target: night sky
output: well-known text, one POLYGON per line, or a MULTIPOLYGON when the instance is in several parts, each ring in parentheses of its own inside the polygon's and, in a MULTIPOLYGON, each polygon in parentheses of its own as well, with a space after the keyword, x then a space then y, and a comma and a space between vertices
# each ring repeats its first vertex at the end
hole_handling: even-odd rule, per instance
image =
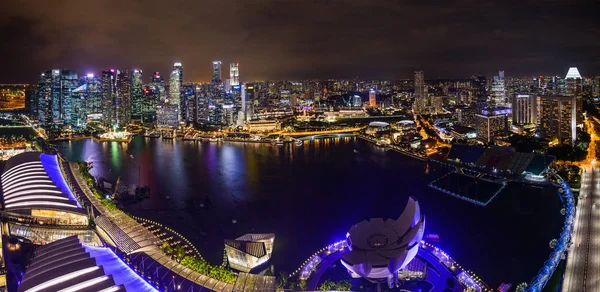
POLYGON ((271 0, 157 1, 82 1, 2 0, 0 4, 0 27, 2 43, 0 50, 0 83, 35 82, 37 72, 55 68, 75 69, 82 74, 108 68, 142 68, 145 72, 144 82, 152 71, 159 71, 166 76, 174 61, 183 61, 185 81, 209 81, 211 72, 211 60, 223 61, 223 79, 227 75, 229 62, 239 62, 242 81, 317 78, 412 78, 413 70, 425 70, 426 78, 465 77, 475 74, 493 75, 499 69, 505 70, 507 76, 554 74, 565 76, 568 66, 577 66, 584 76, 600 75, 600 25, 596 15, 600 10, 599 1, 526 1, 437 1, 433 4, 398 4, 405 1, 362 0, 350 1, 271 0))

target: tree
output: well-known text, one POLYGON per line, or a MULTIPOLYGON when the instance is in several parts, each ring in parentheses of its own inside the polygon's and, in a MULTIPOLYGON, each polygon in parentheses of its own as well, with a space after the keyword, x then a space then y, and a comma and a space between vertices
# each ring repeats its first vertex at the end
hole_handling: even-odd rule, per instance
POLYGON ((186 254, 186 250, 182 247, 178 245, 173 248, 173 253, 179 263, 184 258, 186 254))

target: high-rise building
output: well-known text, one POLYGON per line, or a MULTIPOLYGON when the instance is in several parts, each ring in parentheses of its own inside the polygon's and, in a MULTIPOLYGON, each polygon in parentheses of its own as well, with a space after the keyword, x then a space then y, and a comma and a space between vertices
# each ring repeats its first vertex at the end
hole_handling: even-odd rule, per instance
POLYGON ((244 112, 245 118, 246 121, 250 121, 252 119, 253 115, 253 109, 254 95, 255 89, 254 84, 246 84, 242 85, 242 93, 241 91, 242 99, 242 106, 243 104, 242 111, 244 112))
POLYGON ((117 125, 120 127, 125 127, 130 122, 131 114, 131 91, 132 79, 131 81, 132 74, 130 70, 126 70, 118 72, 117 85, 116 110, 117 112, 117 125))
POLYGON ((415 113, 420 114, 424 112, 427 106, 426 98, 426 88, 424 76, 424 71, 415 71, 414 76, 414 97, 415 101, 414 102, 413 109, 415 113))
POLYGON ((208 84, 202 85, 196 85, 195 91, 196 97, 196 122, 200 124, 207 124, 209 121, 209 117, 208 108, 209 104, 208 93, 208 84))
POLYGON ((541 104, 540 115, 540 132, 542 137, 548 139, 558 139, 561 143, 567 140, 573 145, 576 138, 576 96, 541 96, 540 100, 541 104))
POLYGON ((103 108, 102 91, 102 85, 101 80, 97 78, 91 73, 82 78, 80 83, 84 86, 85 98, 87 103, 86 110, 87 119, 90 120, 102 121, 103 108))
POLYGON ((473 77, 473 87, 476 99, 476 104, 478 108, 483 108, 486 106, 488 97, 487 90, 487 80, 485 76, 480 75, 480 76, 473 77))
POLYGON ((182 106, 181 105, 182 102, 181 95, 183 79, 183 67, 181 63, 177 62, 178 63, 174 63, 173 70, 170 76, 169 83, 169 103, 177 106, 177 112, 179 115, 179 121, 183 118, 181 110, 182 106))
POLYGON ((69 124, 75 128, 82 128, 86 125, 87 121, 87 96, 88 98, 87 91, 86 77, 80 79, 80 84, 77 88, 72 91, 72 97, 71 106, 70 119, 69 124))
POLYGON ((185 83, 182 87, 182 111, 183 121, 187 123, 193 123, 196 121, 197 117, 196 102, 195 85, 191 83, 185 83))
POLYGON ((102 112, 102 121, 103 123, 111 126, 117 123, 116 103, 117 89, 117 82, 119 71, 114 69, 104 70, 103 69, 101 78, 102 112))
POLYGON ((583 125, 583 110, 582 89, 582 85, 583 79, 580 74, 576 67, 570 67, 564 80, 565 86, 565 96, 576 96, 576 125, 583 125))
POLYGON ((38 120, 40 125, 46 125, 50 124, 52 120, 51 115, 50 107, 52 95, 51 78, 51 72, 49 71, 44 73, 40 73, 38 77, 38 86, 37 95, 38 103, 37 112, 38 120))
POLYGON ((475 126, 477 133, 477 138, 485 142, 491 142, 494 137, 497 136, 506 134, 506 126, 507 118, 505 114, 498 114, 492 111, 484 111, 480 114, 475 114, 475 126))
POLYGON ((78 80, 76 72, 69 70, 64 70, 54 69, 40 74, 38 80, 38 93, 37 97, 38 101, 38 117, 40 124, 47 126, 55 124, 61 125, 65 122, 64 119, 67 118, 67 125, 70 121, 72 91, 78 87, 78 80))
POLYGON ((372 89, 369 92, 369 106, 373 108, 377 107, 376 96, 376 91, 372 89))
POLYGON ((212 66, 212 81, 213 83, 217 83, 221 82, 221 66, 222 62, 220 61, 213 61, 212 66))
POLYGON ((143 98, 143 74, 142 70, 135 69, 132 73, 131 82, 131 119, 137 120, 141 119, 142 112, 143 98))
POLYGON ((240 85, 239 72, 239 64, 237 63, 230 63, 230 86, 234 87, 232 86, 240 85))
POLYGON ((537 96, 529 94, 514 94, 512 98, 512 123, 516 125, 537 124, 538 109, 537 100, 537 96))
POLYGON ((495 106, 507 106, 506 97, 507 99, 506 92, 505 79, 504 75, 504 71, 499 71, 498 75, 494 77, 492 85, 492 92, 495 106))
MULTIPOLYGON (((78 79, 77 72, 70 70, 61 70, 61 81, 60 100, 61 100, 59 120, 62 121, 62 124, 71 125, 71 118, 73 106, 72 104, 74 99, 73 92, 78 86, 79 81, 78 79)), ((57 120, 54 121, 57 123, 57 120)))
POLYGON ((165 87, 165 83, 163 79, 160 75, 159 72, 154 72, 154 73, 151 78, 150 82, 150 86, 155 90, 155 93, 157 98, 156 102, 163 103, 167 99, 167 95, 165 87))
MULTIPOLYGON (((159 102, 159 94, 160 96, 159 89, 160 87, 152 85, 145 85, 143 91, 143 100, 142 104, 141 113, 142 123, 148 123, 152 122, 156 120, 156 116, 157 104, 163 104, 164 102, 159 102)), ((164 86, 162 86, 163 92, 164 94, 164 86)))

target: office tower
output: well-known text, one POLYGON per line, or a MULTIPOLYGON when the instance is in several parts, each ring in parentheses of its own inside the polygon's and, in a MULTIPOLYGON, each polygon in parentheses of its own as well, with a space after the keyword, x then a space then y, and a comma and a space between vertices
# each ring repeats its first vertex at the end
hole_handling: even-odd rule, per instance
POLYGON ((566 91, 566 95, 571 96, 580 95, 582 90, 582 78, 577 68, 578 67, 570 67, 565 78, 566 91))
MULTIPOLYGON (((142 123, 150 123, 156 121, 156 114, 157 104, 161 104, 165 102, 159 102, 159 95, 160 95, 158 87, 151 85, 145 85, 142 93, 143 97, 142 98, 143 100, 141 108, 141 115, 142 123)), ((164 92, 164 85, 163 88, 163 94, 164 92)))
POLYGON ((38 74, 38 83, 37 98, 38 102, 37 111, 38 121, 40 125, 48 125, 51 121, 50 106, 49 106, 51 98, 51 91, 52 89, 50 84, 51 80, 51 73, 47 72, 38 74))
POLYGON ((514 94, 512 98, 512 124, 517 125, 536 124, 537 122, 538 111, 537 96, 529 94, 514 94))
POLYGON ((61 77, 60 70, 55 69, 51 71, 51 84, 50 82, 51 90, 50 110, 51 118, 51 124, 58 124, 62 123, 61 116, 61 109, 62 105, 61 96, 61 88, 62 90, 61 81, 61 77))
POLYGON ((548 139, 557 139, 561 143, 567 139, 573 146, 576 138, 576 96, 542 96, 540 100, 541 105, 540 114, 540 132, 542 137, 548 139))
POLYGON ((197 117, 196 102, 195 85, 191 83, 185 83, 182 87, 182 105, 181 109, 182 113, 183 121, 187 123, 194 123, 197 117))
POLYGON ((143 74, 142 70, 135 69, 132 74, 131 81, 131 120, 141 120, 143 101, 143 74))
MULTIPOLYGON (((424 71, 415 71, 414 76, 414 102, 413 109, 416 114, 420 114, 424 112, 427 105, 426 102, 426 97, 424 75, 424 71)), ((370 105, 371 103, 370 99, 369 101, 370 105)))
POLYGON ((362 105, 362 99, 360 95, 357 94, 353 96, 352 101, 352 107, 361 107, 362 105))
POLYGON ((131 78, 132 76, 130 70, 125 70, 123 71, 118 71, 117 86, 116 104, 117 120, 117 125, 120 127, 124 127, 130 122, 131 114, 131 88, 132 82, 131 78))
POLYGON ((72 93, 74 89, 78 87, 79 80, 76 72, 71 70, 63 70, 59 73, 61 74, 60 107, 60 111, 59 120, 62 121, 62 124, 71 125, 72 104, 74 97, 72 93))
POLYGON ((475 123, 475 116, 479 111, 480 110, 474 107, 465 107, 463 108, 458 109, 458 121, 461 126, 473 126, 475 123))
POLYGON ((253 108, 254 96, 255 88, 254 84, 244 84, 242 87, 242 103, 243 107, 242 111, 244 112, 245 118, 246 121, 250 121, 252 119, 253 115, 253 108))
POLYGON ((232 86, 240 85, 239 72, 239 64, 237 63, 230 63, 230 86, 234 87, 232 86))
POLYGON ((183 68, 181 63, 174 63, 173 70, 170 76, 169 83, 169 93, 168 102, 176 106, 177 108, 177 112, 179 116, 179 120, 182 120, 181 105, 182 101, 181 96, 183 77, 183 68))
POLYGON ((507 116, 503 114, 496 113, 492 111, 484 111, 480 114, 475 114, 474 121, 478 139, 488 143, 492 141, 495 136, 504 135, 506 134, 506 128, 507 116))
POLYGON ((154 72, 151 78, 150 82, 150 86, 153 90, 157 99, 156 101, 160 103, 164 103, 167 98, 167 97, 164 80, 163 79, 160 75, 159 72, 154 72))
POLYGON ((433 110, 433 113, 437 115, 438 114, 442 113, 443 103, 443 96, 435 96, 433 97, 432 98, 432 105, 431 109, 433 110))
POLYGON ((107 125, 111 126, 115 125, 117 121, 116 106, 116 97, 117 93, 116 88, 118 75, 119 71, 114 69, 104 70, 103 69, 101 77, 101 88, 102 110, 102 122, 107 125))
POLYGON ((27 115, 33 118, 37 118, 37 108, 38 104, 37 93, 37 86, 35 85, 28 85, 25 90, 25 111, 27 115))
POLYGON ((582 88, 582 83, 583 79, 580 74, 576 67, 570 67, 564 80, 565 90, 565 96, 576 96, 576 125, 583 125, 583 111, 582 88))
POLYGON ((504 71, 499 71, 499 74, 496 76, 494 76, 492 87, 493 100, 495 105, 498 106, 506 106, 506 91, 505 82, 504 71))
POLYGON ((98 78, 94 77, 94 74, 90 74, 85 75, 87 76, 81 78, 81 82, 85 87, 85 98, 87 102, 87 106, 86 113, 88 115, 88 119, 99 121, 103 120, 102 119, 102 84, 98 78))
POLYGON ((212 81, 213 83, 217 83, 221 82, 221 61, 213 61, 212 66, 212 81))
POLYGON ((87 121, 87 107, 88 109, 87 90, 86 77, 82 77, 77 88, 72 91, 72 96, 71 109, 70 120, 69 124, 76 128, 82 128, 86 125, 87 121))
POLYGON ((377 107, 376 96, 376 94, 375 90, 371 89, 369 92, 369 106, 373 108, 377 107))
POLYGON ((480 75, 473 78, 473 89, 475 94, 476 100, 476 104, 478 108, 483 108, 486 106, 487 102, 488 95, 487 94, 487 80, 485 76, 480 75))
POLYGON ((196 122, 200 124, 207 124, 209 119, 208 114, 208 109, 209 103, 207 90, 207 85, 196 85, 195 89, 196 99, 196 122))

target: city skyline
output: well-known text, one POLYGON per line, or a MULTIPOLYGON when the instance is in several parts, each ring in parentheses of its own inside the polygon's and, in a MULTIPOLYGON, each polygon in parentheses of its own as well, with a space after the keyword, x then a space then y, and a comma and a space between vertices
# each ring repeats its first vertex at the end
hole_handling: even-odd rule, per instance
POLYGON ((52 68, 67 68, 82 72, 97 72, 107 68, 138 68, 148 71, 170 72, 171 63, 179 61, 186 65, 186 81, 207 82, 211 80, 210 61, 221 60, 224 64, 239 63, 245 80, 263 80, 351 78, 370 79, 410 79, 413 71, 424 70, 430 78, 455 78, 481 74, 491 77, 500 70, 506 71, 506 76, 562 75, 569 67, 578 67, 585 76, 599 75, 600 70, 598 33, 593 16, 595 9, 584 3, 549 1, 541 4, 531 1, 508 5, 491 2, 474 5, 469 1, 438 5, 399 5, 386 1, 343 1, 323 3, 307 1, 265 1, 250 3, 240 1, 210 2, 193 2, 176 5, 160 2, 140 4, 124 3, 113 5, 83 1, 79 2, 45 3, 21 1, 0 4, 0 29, 8 32, 0 59, 7 69, 0 76, 3 83, 34 83, 36 72, 52 68), (80 17, 83 8, 95 11, 95 17, 80 17))

